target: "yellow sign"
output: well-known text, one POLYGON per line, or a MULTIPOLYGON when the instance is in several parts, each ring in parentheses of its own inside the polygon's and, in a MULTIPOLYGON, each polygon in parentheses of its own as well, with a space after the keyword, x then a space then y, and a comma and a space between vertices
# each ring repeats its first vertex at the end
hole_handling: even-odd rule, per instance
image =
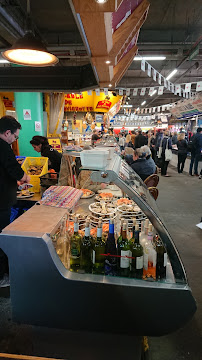
POLYGON ((65 97, 65 102, 64 111, 67 112, 93 112, 91 111, 98 112, 108 112, 122 97, 118 95, 114 96, 112 92, 109 91, 107 96, 103 93, 105 92, 100 92, 100 96, 96 95, 95 91, 92 91, 92 95, 88 95, 88 92, 82 92, 82 94, 66 94, 65 97))
POLYGON ((4 105, 6 109, 6 110, 10 110, 15 111, 14 104, 14 93, 12 92, 1 92, 0 95, 4 104, 4 105))
POLYGON ((49 145, 51 145, 54 150, 58 150, 57 151, 62 153, 62 148, 61 143, 59 138, 48 138, 49 145))

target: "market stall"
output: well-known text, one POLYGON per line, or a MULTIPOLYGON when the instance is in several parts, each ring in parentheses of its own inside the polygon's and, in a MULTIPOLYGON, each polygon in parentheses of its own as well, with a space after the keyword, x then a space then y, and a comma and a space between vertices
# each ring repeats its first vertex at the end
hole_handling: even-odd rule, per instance
MULTIPOLYGON (((113 184, 120 188, 127 195, 126 199, 133 208, 126 211, 129 231, 131 222, 135 219, 140 229, 142 222, 148 219, 155 229, 153 234, 157 234, 161 240, 166 254, 166 264, 162 265, 166 271, 163 276, 153 277, 119 276, 113 276, 83 271, 71 271, 68 259, 68 247, 71 251, 70 223, 76 214, 84 220, 88 215, 92 229, 96 226, 95 222, 96 210, 91 211, 96 199, 88 198, 80 199, 68 214, 67 229, 66 222, 67 208, 52 206, 42 203, 33 207, 23 215, 3 230, 0 236, 0 246, 9 257, 12 311, 13 320, 18 322, 43 326, 74 329, 79 330, 92 330, 132 334, 157 336, 169 333, 184 325, 193 315, 196 310, 196 305, 187 281, 185 270, 169 233, 165 226, 154 200, 150 195, 147 188, 137 174, 118 156, 114 155, 112 159, 108 160, 103 169, 90 163, 86 169, 92 171, 91 176, 92 181, 99 183, 113 184)), ((115 230, 118 235, 120 228, 120 215, 118 208, 117 200, 111 198, 107 206, 105 199, 104 213, 97 212, 98 219, 101 215, 104 223, 108 222, 110 211, 114 213, 115 230), (109 204, 113 210, 107 211, 109 204)), ((80 196, 80 190, 77 190, 76 196, 80 196)), ((103 256, 110 256, 110 253, 104 253, 103 256)), ((67 190, 74 193, 74 188, 67 190)))

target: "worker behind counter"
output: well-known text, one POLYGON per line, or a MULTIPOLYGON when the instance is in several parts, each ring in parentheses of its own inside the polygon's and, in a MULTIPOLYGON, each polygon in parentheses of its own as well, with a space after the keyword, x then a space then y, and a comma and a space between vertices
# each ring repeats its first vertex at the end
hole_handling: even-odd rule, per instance
POLYGON ((60 168, 62 156, 62 154, 57 151, 53 149, 51 145, 49 145, 48 140, 46 137, 40 136, 34 136, 30 142, 31 145, 33 146, 34 150, 42 154, 41 155, 41 156, 46 157, 48 157, 49 161, 49 168, 53 169, 58 173, 60 172, 60 168))
MULTIPOLYGON (((10 116, 5 116, 0 119, 0 231, 10 223, 11 207, 16 203, 17 181, 21 184, 25 183, 29 183, 30 177, 26 174, 25 174, 20 165, 17 161, 10 145, 15 142, 19 137, 19 130, 21 129, 21 125, 14 117, 10 116)), ((0 284, 2 278, 9 272, 8 267, 8 259, 4 252, 0 248, 0 284)))
POLYGON ((100 139, 100 136, 98 135, 98 131, 95 129, 94 128, 92 136, 91 141, 92 146, 94 146, 95 142, 100 139))

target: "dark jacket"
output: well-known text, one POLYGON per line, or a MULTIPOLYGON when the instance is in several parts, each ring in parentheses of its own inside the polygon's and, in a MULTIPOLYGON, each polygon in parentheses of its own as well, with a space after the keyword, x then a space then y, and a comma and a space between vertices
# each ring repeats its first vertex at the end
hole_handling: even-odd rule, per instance
POLYGON ((195 153, 198 154, 200 154, 202 149, 202 133, 196 133, 194 137, 193 144, 195 149, 195 153))
POLYGON ((163 133, 157 133, 155 141, 155 148, 158 152, 159 147, 161 143, 161 141, 163 138, 163 133))
POLYGON ((172 144, 175 145, 176 145, 178 140, 177 139, 177 135, 173 135, 172 138, 172 144))
POLYGON ((186 140, 184 139, 182 140, 178 140, 177 143, 178 153, 181 154, 187 154, 187 150, 188 144, 186 140))
POLYGON ((14 155, 13 151, 8 143, 2 139, 0 139, 0 209, 9 209, 16 201, 17 181, 21 179, 24 176, 24 172, 21 168, 14 155))
POLYGON ((133 148, 133 145, 131 141, 127 143, 125 143, 124 148, 129 147, 133 148))
POLYGON ((155 163, 154 162, 151 158, 148 160, 145 158, 141 159, 140 157, 138 160, 132 162, 131 167, 141 178, 143 181, 149 176, 155 173, 156 167, 155 163))
POLYGON ((140 134, 136 136, 135 141, 135 148, 139 148, 147 144, 147 139, 144 135, 140 134))
POLYGON ((41 153, 42 156, 47 157, 48 157, 50 161, 50 165, 49 168, 51 168, 55 170, 55 171, 59 173, 60 169, 61 162, 62 156, 62 154, 55 150, 50 146, 45 146, 47 147, 42 148, 41 153))
POLYGON ((162 153, 165 153, 165 149, 167 148, 172 150, 172 145, 171 138, 167 137, 169 136, 164 136, 162 142, 162 153), (168 142, 168 147, 167 145, 168 142))

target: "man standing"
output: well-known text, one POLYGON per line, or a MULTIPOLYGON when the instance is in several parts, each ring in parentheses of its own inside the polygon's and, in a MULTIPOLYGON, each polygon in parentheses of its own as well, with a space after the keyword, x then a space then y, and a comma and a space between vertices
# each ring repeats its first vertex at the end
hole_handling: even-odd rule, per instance
MULTIPOLYGON (((17 181, 20 181, 20 183, 28 183, 30 179, 28 175, 26 175, 19 164, 16 160, 15 156, 11 148, 11 144, 18 139, 19 135, 19 131, 21 127, 20 123, 12 116, 5 116, 0 119, 0 231, 10 223, 11 206, 16 202, 17 181)), ((7 257, 0 248, 0 280, 6 272, 8 274, 8 262, 7 257)))
POLYGON ((101 138, 99 137, 98 132, 95 128, 95 130, 93 130, 93 134, 91 140, 92 146, 94 146, 94 143, 101 138))
POLYGON ((147 138, 143 135, 141 129, 140 131, 139 129, 138 134, 135 138, 135 148, 139 148, 145 145, 147 145, 147 138))

